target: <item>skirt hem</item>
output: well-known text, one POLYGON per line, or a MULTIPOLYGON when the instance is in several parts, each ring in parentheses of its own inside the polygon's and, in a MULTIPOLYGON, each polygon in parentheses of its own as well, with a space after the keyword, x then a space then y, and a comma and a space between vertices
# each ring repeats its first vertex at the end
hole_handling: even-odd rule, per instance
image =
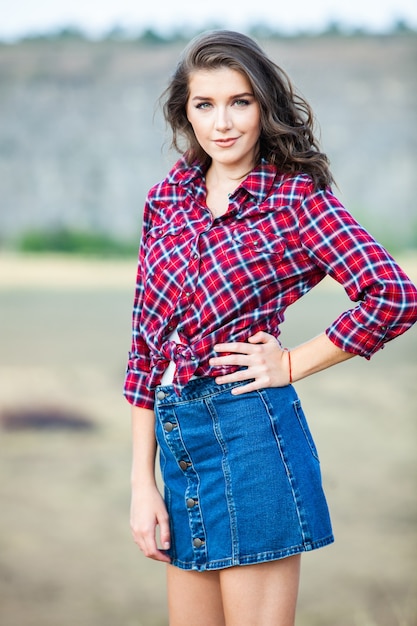
POLYGON ((171 564, 172 565, 185 570, 201 571, 225 569, 236 566, 243 566, 278 560, 295 555, 300 553, 307 552, 327 546, 334 542, 334 536, 331 535, 322 539, 312 542, 277 551, 269 552, 263 552, 252 555, 245 555, 235 558, 231 557, 220 560, 210 561, 206 563, 199 563, 195 561, 184 561, 177 559, 172 559, 171 564))

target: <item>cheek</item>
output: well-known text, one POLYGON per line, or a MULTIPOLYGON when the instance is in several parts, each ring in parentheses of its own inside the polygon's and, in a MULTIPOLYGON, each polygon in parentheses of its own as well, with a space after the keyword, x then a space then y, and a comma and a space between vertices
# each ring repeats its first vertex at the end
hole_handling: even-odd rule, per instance
POLYGON ((251 128, 248 134, 249 138, 250 136, 251 141, 258 141, 261 135, 261 129, 259 125, 258 124, 254 124, 251 128))
POLYGON ((260 113, 256 117, 255 116, 253 128, 254 126, 254 132, 257 132, 259 137, 262 129, 260 113))
POLYGON ((204 138, 207 132, 207 124, 202 123, 201 119, 197 121, 197 120, 190 118, 189 122, 193 130, 196 137, 199 138, 204 138))
POLYGON ((193 108, 194 107, 187 107, 186 110, 186 117, 190 125, 194 131, 195 133, 198 129, 198 121, 196 118, 195 112, 193 108))

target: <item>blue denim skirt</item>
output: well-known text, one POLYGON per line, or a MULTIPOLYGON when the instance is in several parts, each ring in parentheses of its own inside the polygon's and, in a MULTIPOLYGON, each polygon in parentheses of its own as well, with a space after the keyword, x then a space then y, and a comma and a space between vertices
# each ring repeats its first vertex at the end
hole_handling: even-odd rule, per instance
POLYGON ((333 540, 332 529, 322 483, 318 455, 296 392, 292 386, 264 389, 239 396, 231 395, 231 389, 243 383, 217 385, 212 377, 190 380, 179 397, 171 385, 158 387, 156 391, 156 435, 160 450, 160 462, 171 529, 171 563, 181 568, 203 571, 275 560, 330 544, 333 540))

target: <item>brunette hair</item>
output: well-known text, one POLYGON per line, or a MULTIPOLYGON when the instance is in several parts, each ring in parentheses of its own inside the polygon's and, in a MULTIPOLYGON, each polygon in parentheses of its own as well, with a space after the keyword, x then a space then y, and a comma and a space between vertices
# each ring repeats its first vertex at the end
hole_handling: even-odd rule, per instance
POLYGON ((264 158, 270 163, 275 164, 279 171, 286 173, 306 173, 313 179, 316 188, 324 188, 333 181, 327 156, 319 150, 318 142, 314 134, 314 116, 311 108, 304 98, 297 94, 287 74, 269 58, 259 45, 251 38, 241 33, 225 30, 216 30, 200 34, 191 41, 182 53, 169 85, 162 95, 165 100, 163 107, 164 116, 172 131, 172 147, 182 153, 181 139, 185 139, 185 157, 190 164, 197 159, 208 166, 210 158, 197 141, 186 114, 186 107, 189 95, 189 78, 192 73, 201 69, 217 69, 223 67, 228 67, 244 74, 251 84, 256 99, 260 106, 261 126, 259 159, 264 158))

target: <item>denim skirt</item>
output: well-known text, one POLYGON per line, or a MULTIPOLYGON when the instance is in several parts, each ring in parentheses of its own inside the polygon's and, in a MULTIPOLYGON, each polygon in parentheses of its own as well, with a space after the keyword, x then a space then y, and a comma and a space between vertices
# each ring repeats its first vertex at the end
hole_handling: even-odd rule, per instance
POLYGON ((171 529, 171 563, 181 568, 202 571, 271 561, 324 546, 333 541, 332 529, 322 483, 318 455, 297 395, 293 387, 269 388, 237 396, 231 394, 231 389, 244 383, 216 384, 212 377, 190 380, 179 397, 171 385, 157 387, 155 407, 157 439, 160 451, 160 462, 171 529))

